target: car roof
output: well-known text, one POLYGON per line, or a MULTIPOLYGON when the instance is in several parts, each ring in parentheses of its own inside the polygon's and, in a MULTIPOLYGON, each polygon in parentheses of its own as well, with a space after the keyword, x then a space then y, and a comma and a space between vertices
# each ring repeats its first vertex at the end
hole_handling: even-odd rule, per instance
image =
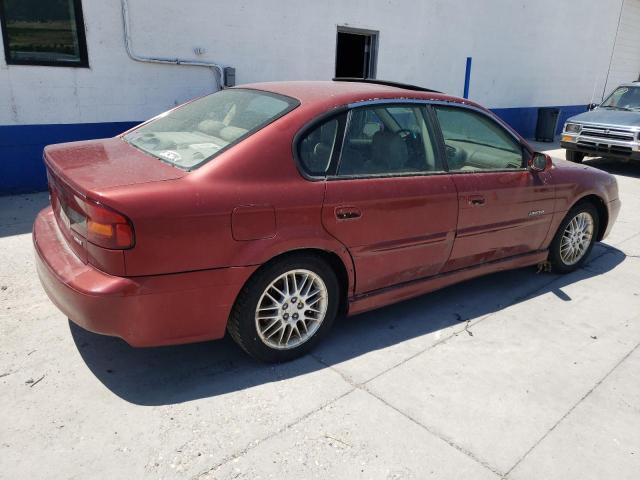
POLYGON ((349 104, 380 99, 418 99, 462 103, 479 106, 470 100, 435 92, 416 90, 410 86, 406 87, 368 82, 346 81, 281 81, 247 84, 233 88, 248 88, 262 90, 292 97, 300 101, 303 106, 311 104, 328 108, 349 104))

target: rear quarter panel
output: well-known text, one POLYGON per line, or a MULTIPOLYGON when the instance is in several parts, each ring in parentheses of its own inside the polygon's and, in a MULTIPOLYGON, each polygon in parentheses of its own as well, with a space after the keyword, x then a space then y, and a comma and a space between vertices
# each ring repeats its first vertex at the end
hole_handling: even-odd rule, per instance
POLYGON ((125 252, 126 275, 131 276, 151 275, 235 266, 259 265, 282 253, 307 248, 315 248, 334 253, 342 260, 352 284, 353 280, 353 265, 347 249, 321 227, 321 212, 325 186, 324 181, 314 182, 303 179, 295 165, 292 152, 293 137, 299 128, 315 112, 295 111, 265 128, 193 172, 180 179, 112 189, 103 193, 109 204, 132 220, 136 237, 136 246, 125 252))

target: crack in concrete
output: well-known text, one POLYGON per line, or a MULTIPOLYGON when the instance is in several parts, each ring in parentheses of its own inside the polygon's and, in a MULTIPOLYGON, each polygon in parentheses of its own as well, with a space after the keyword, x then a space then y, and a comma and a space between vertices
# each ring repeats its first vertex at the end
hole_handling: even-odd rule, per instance
MULTIPOLYGON (((382 398, 377 395, 367 388, 366 384, 373 379, 360 383, 354 382, 344 374, 315 355, 311 355, 314 359, 326 367, 330 369, 339 375, 354 388, 351 391, 359 390, 364 392, 398 413, 423 429, 433 436, 437 438, 470 458, 493 473, 501 477, 502 473, 493 468, 488 462, 478 458, 471 452, 458 445, 452 440, 438 432, 434 431, 411 416, 392 405, 382 398)), ((397 367, 391 367, 388 371, 397 367)))
MULTIPOLYGON (((622 363, 640 347, 640 343, 638 343, 626 354, 599 380, 566 412, 560 418, 552 427, 529 448, 515 463, 505 474, 504 477, 506 479, 516 467, 522 463, 530 453, 554 431, 564 420, 610 376, 622 363)), ((636 317, 636 319, 640 319, 640 317, 636 317)))
MULTIPOLYGON (((262 438, 249 443, 243 448, 225 457, 214 465, 194 475, 191 480, 202 479, 218 470, 225 465, 245 455, 265 442, 277 436, 340 400, 358 389, 368 394, 421 428, 463 454, 501 478, 505 478, 515 465, 506 474, 502 473, 486 461, 477 457, 471 452, 457 444, 453 440, 421 423, 416 419, 387 402, 369 390, 366 385, 379 377, 455 337, 465 331, 472 335, 468 329, 470 325, 474 326, 497 313, 496 311, 479 318, 474 322, 467 320, 463 329, 454 331, 448 336, 383 371, 364 382, 360 383, 355 382, 349 377, 321 358, 314 354, 309 355, 316 361, 325 367, 336 373, 347 383, 352 387, 348 391, 312 410, 262 438)), ((517 297, 511 302, 499 309, 500 311, 523 301, 557 281, 562 277, 555 277, 548 282, 524 294, 517 297)), ((608 253, 611 247, 606 246, 605 251, 591 259, 589 264, 608 253)), ((566 414, 563 418, 571 412, 575 406, 566 414)), ((594 388, 602 382, 602 379, 594 388)), ((543 440, 544 436, 536 444, 543 440)))
MULTIPOLYGON (((348 377, 341 372, 314 355, 312 355, 318 362, 335 372, 353 387, 352 391, 359 390, 364 392, 398 413, 423 429, 433 436, 444 442, 469 457, 476 462, 498 476, 502 476, 502 474, 496 470, 487 462, 476 457, 469 451, 458 445, 446 436, 434 431, 411 416, 392 405, 382 398, 377 395, 367 388, 366 383, 372 380, 361 383, 354 382, 348 377)), ((388 371, 397 367, 391 367, 388 371)))
POLYGON ((486 461, 479 458, 470 451, 459 445, 445 435, 439 432, 433 430, 416 419, 386 401, 372 392, 363 385, 362 390, 364 391, 385 405, 403 416, 429 433, 447 444, 451 447, 462 453, 477 463, 501 478, 505 475, 493 467, 486 461))
MULTIPOLYGON (((640 232, 637 232, 626 238, 615 243, 612 243, 613 246, 621 246, 628 241, 640 236, 640 232)), ((613 248, 605 244, 600 244, 608 248, 613 248)))
MULTIPOLYGON (((471 323, 471 320, 467 320, 463 329, 457 330, 447 336, 405 359, 390 367, 364 382, 359 384, 354 382, 348 377, 315 355, 311 356, 322 364, 340 375, 343 379, 354 387, 367 393, 402 415, 414 423, 422 427, 428 432, 462 453, 500 477, 503 478, 509 473, 502 473, 487 462, 477 457, 472 453, 445 436, 434 431, 409 415, 390 404, 370 391, 365 385, 369 383, 383 375, 403 365, 413 359, 447 342, 464 331, 470 333, 468 329, 470 324, 474 326, 497 313, 497 311, 488 314, 471 323)), ((547 282, 524 294, 517 297, 511 302, 500 309, 502 310, 521 302, 534 295, 538 292, 546 289, 555 282, 559 281, 563 277, 556 277, 547 282)), ((607 246, 603 252, 589 260, 589 264, 609 253, 610 247, 607 246)))
POLYGON ((205 476, 212 474, 228 463, 243 456, 265 442, 277 436, 315 414, 319 412, 348 395, 356 389, 352 388, 346 392, 326 402, 317 408, 310 411, 298 418, 286 424, 281 428, 257 440, 251 442, 242 449, 232 454, 225 457, 214 465, 202 471, 191 477, 191 480, 195 480, 205 478, 205 476))
MULTIPOLYGON (((470 320, 466 320, 465 327, 456 331, 434 343, 422 350, 381 372, 363 383, 368 383, 383 375, 391 370, 396 368, 424 353, 448 341, 464 331, 470 326, 474 326, 484 321, 501 311, 517 304, 535 295, 539 292, 547 288, 565 276, 557 276, 542 285, 537 287, 532 290, 517 297, 514 300, 503 306, 498 310, 487 314, 474 321, 470 320)), ((605 255, 610 253, 609 250, 616 250, 607 245, 601 244, 605 247, 605 251, 590 259, 588 263, 580 269, 585 269, 592 263, 605 255)))
MULTIPOLYGON (((425 353, 447 342, 461 333, 467 330, 471 326, 475 326, 499 312, 495 311, 487 314, 474 321, 470 320, 467 320, 463 328, 454 331, 449 335, 442 338, 436 342, 421 350, 392 366, 382 371, 363 383, 369 383, 392 370, 425 353)), ((561 278, 562 277, 557 277, 527 293, 524 294, 517 297, 511 302, 498 309, 501 311, 525 300, 534 295, 541 290, 546 288, 561 278)), ((600 255, 594 258, 594 260, 600 257, 600 255)))

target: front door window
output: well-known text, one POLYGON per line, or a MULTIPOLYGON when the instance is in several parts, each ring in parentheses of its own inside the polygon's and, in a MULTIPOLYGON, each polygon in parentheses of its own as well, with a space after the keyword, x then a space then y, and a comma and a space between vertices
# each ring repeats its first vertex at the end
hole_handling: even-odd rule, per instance
POLYGON ((444 139, 448 163, 450 171, 491 171, 517 169, 524 168, 522 147, 507 131, 487 116, 469 109, 453 107, 437 106, 435 108, 444 139))

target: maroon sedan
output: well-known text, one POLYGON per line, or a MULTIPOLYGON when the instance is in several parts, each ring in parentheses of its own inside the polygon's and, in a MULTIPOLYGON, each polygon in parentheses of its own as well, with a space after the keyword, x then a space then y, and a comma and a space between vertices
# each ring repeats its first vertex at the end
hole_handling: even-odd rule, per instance
POLYGON ((167 345, 222 338, 226 330, 250 355, 265 361, 285 361, 309 351, 326 333, 339 313, 356 314, 491 272, 549 262, 554 271, 569 272, 583 264, 595 241, 605 238, 616 218, 620 205, 615 177, 592 168, 558 161, 534 151, 521 137, 487 110, 470 101, 418 88, 382 82, 327 81, 267 83, 223 90, 171 110, 116 138, 48 146, 45 153, 52 204, 38 215, 33 230, 39 276, 50 298, 72 321, 93 332, 117 336, 135 346, 167 345))

